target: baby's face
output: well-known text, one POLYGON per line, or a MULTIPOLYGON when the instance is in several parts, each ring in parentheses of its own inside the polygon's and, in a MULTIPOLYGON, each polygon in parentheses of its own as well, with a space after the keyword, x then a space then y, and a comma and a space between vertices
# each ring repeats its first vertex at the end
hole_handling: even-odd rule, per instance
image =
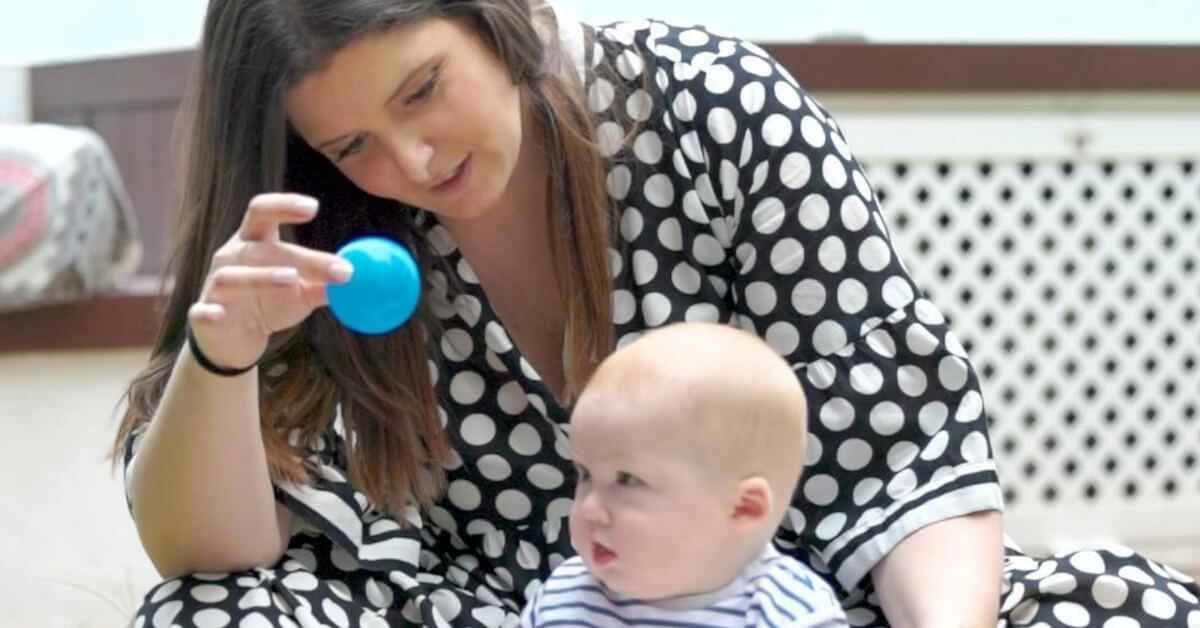
POLYGON ((609 588, 622 595, 648 600, 709 591, 725 584, 735 575, 738 565, 730 564, 732 532, 732 491, 715 485, 712 472, 704 472, 704 462, 687 450, 690 440, 677 433, 686 422, 672 420, 649 408, 635 409, 619 401, 608 403, 584 395, 572 416, 571 447, 579 475, 570 521, 572 544, 592 573, 609 588))

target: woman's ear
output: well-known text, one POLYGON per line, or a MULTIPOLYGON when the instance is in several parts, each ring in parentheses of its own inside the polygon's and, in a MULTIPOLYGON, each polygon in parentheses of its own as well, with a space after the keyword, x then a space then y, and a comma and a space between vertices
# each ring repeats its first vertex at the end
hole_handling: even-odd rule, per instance
POLYGON ((733 513, 733 524, 738 525, 757 525, 769 517, 773 509, 773 496, 769 482, 761 476, 754 476, 745 479, 738 483, 733 513))

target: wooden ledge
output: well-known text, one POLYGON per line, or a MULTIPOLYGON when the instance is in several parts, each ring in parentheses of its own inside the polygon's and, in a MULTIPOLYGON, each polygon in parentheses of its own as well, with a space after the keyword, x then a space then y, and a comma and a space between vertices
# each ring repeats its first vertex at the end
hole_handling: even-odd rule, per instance
POLYGON ((160 308, 165 302, 164 297, 156 291, 140 286, 129 286, 119 290, 80 301, 0 314, 0 354, 20 352, 99 349, 147 346, 154 344, 160 322, 160 308))

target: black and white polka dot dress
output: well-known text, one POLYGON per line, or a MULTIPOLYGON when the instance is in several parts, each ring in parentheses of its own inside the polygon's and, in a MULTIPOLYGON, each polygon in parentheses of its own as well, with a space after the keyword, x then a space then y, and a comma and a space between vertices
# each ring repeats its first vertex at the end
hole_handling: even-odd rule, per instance
MULTIPOLYGON (((588 73, 587 101, 598 117, 601 147, 611 159, 606 185, 620 219, 612 254, 614 335, 624 344, 648 329, 683 320, 722 321, 755 331, 790 362, 808 394, 811 426, 806 473, 776 543, 827 576, 840 590, 852 626, 885 625, 868 572, 895 545, 922 525, 1002 505, 978 380, 961 345, 933 304, 922 298, 893 249, 874 194, 834 120, 777 63, 752 44, 691 28, 644 21, 588 30, 587 63, 608 58, 617 71, 606 79, 588 73), (628 119, 642 124, 630 143, 621 146, 628 119)), ((288 552, 275 568, 232 574, 203 574, 167 581, 148 593, 134 626, 513 626, 523 602, 558 563, 571 554, 565 519, 571 503, 573 475, 568 448, 567 416, 510 339, 449 234, 430 220, 426 233, 445 270, 430 274, 427 296, 445 328, 429 347, 440 353, 436 384, 449 437, 457 451, 444 500, 427 512, 409 512, 407 527, 376 511, 346 479, 343 442, 334 429, 310 454, 320 474, 313 487, 280 486, 278 497, 300 517, 288 552)), ((1010 549, 1005 563, 1001 626, 1200 626, 1200 589, 1187 577, 1122 549, 1081 552, 1038 561, 1010 549)))

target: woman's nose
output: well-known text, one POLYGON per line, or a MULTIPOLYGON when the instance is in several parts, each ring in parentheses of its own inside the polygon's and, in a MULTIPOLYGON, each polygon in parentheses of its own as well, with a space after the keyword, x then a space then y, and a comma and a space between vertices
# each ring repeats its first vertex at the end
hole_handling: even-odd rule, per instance
POLYGON ((429 142, 415 138, 398 138, 391 143, 390 150, 393 156, 393 160, 404 176, 416 184, 424 186, 433 182, 434 173, 430 172, 434 154, 433 146, 429 142))

